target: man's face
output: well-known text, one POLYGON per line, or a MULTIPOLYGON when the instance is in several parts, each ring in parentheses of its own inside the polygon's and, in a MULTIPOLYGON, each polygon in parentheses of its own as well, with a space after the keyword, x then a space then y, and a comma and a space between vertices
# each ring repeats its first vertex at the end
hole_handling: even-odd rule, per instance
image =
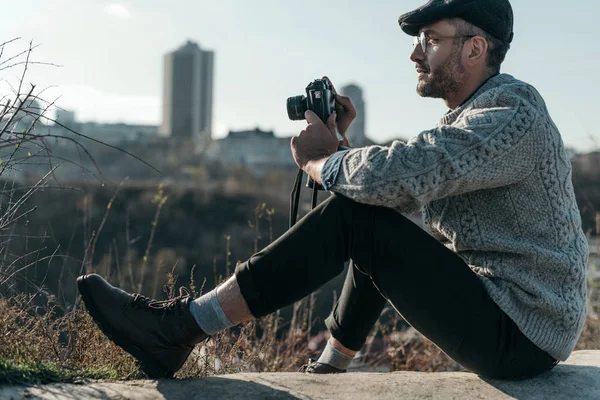
POLYGON ((427 97, 447 99, 451 95, 459 90, 464 80, 465 74, 465 69, 462 63, 462 46, 458 43, 463 43, 458 39, 453 39, 456 35, 456 28, 447 21, 443 20, 421 28, 419 33, 424 32, 427 39, 426 49, 424 52, 420 44, 416 45, 410 57, 413 62, 415 62, 418 75, 417 93, 423 97, 427 97))

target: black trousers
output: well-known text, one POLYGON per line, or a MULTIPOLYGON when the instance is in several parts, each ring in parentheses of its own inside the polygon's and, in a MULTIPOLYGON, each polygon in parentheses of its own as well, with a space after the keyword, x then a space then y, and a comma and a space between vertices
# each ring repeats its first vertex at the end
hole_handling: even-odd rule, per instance
POLYGON ((491 300, 478 277, 459 257, 408 219, 392 209, 361 204, 335 193, 324 201, 272 244, 237 266, 235 273, 241 292, 254 316, 259 318, 303 298, 343 271, 345 261, 352 260, 341 294, 326 324, 333 337, 352 350, 360 349, 388 301, 410 324, 465 368, 486 377, 509 379, 525 379, 551 369, 558 362, 526 338, 511 319, 491 300))

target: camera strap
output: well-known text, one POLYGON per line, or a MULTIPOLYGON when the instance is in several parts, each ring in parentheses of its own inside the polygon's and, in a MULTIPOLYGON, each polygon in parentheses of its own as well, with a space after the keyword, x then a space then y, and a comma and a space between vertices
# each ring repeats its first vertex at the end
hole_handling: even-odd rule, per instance
MULTIPOLYGON (((290 213, 289 228, 291 228, 296 222, 298 211, 299 201, 303 174, 303 170, 300 168, 296 177, 293 189, 290 195, 290 213)), ((319 189, 315 181, 313 186, 313 190, 311 202, 311 211, 316 207, 318 196, 319 189)))

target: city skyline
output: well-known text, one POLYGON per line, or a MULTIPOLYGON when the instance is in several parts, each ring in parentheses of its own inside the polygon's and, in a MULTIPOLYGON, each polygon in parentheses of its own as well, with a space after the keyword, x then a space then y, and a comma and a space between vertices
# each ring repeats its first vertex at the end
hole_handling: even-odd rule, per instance
MULTIPOLYGON (((434 126, 447 109, 440 99, 421 99, 416 93, 416 71, 408 57, 412 49, 412 38, 402 33, 396 22, 398 15, 422 5, 425 0, 381 1, 375 5, 362 1, 336 1, 325 3, 308 0, 300 7, 270 0, 260 0, 251 5, 238 0, 224 0, 218 3, 181 1, 176 8, 165 2, 88 0, 76 3, 60 0, 48 4, 24 0, 11 6, 12 17, 3 27, 4 38, 23 37, 19 47, 11 47, 13 54, 27 45, 30 39, 41 46, 34 51, 34 60, 61 64, 60 68, 36 66, 28 71, 29 80, 41 88, 57 85, 46 92, 49 99, 60 96, 59 105, 77 112, 79 120, 161 125, 162 55, 189 39, 216 51, 214 96, 213 137, 224 137, 228 131, 258 127, 285 136, 298 133, 303 127, 302 123, 289 121, 285 112, 285 98, 302 93, 307 82, 327 74, 337 87, 356 82, 363 90, 367 117, 366 135, 379 143, 397 137, 408 138, 434 126), (324 38, 320 24, 328 25, 331 38, 324 38)), ((596 70, 600 69, 600 49, 589 40, 575 40, 576 37, 593 38, 594 17, 600 5, 588 0, 579 2, 577 8, 550 7, 540 0, 512 3, 515 13, 515 38, 502 70, 532 84, 541 92, 566 144, 581 151, 596 149, 594 137, 596 93, 600 86, 596 70), (565 20, 578 21, 577 35, 565 35, 562 26, 565 20)))

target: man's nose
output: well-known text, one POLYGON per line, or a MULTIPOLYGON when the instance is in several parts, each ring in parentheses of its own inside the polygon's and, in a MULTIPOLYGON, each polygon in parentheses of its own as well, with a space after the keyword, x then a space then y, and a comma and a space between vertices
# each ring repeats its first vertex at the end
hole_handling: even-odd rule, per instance
POLYGON ((425 60, 425 53, 424 53, 420 44, 418 44, 414 46, 413 50, 410 55, 410 60, 414 62, 421 61, 425 60))

